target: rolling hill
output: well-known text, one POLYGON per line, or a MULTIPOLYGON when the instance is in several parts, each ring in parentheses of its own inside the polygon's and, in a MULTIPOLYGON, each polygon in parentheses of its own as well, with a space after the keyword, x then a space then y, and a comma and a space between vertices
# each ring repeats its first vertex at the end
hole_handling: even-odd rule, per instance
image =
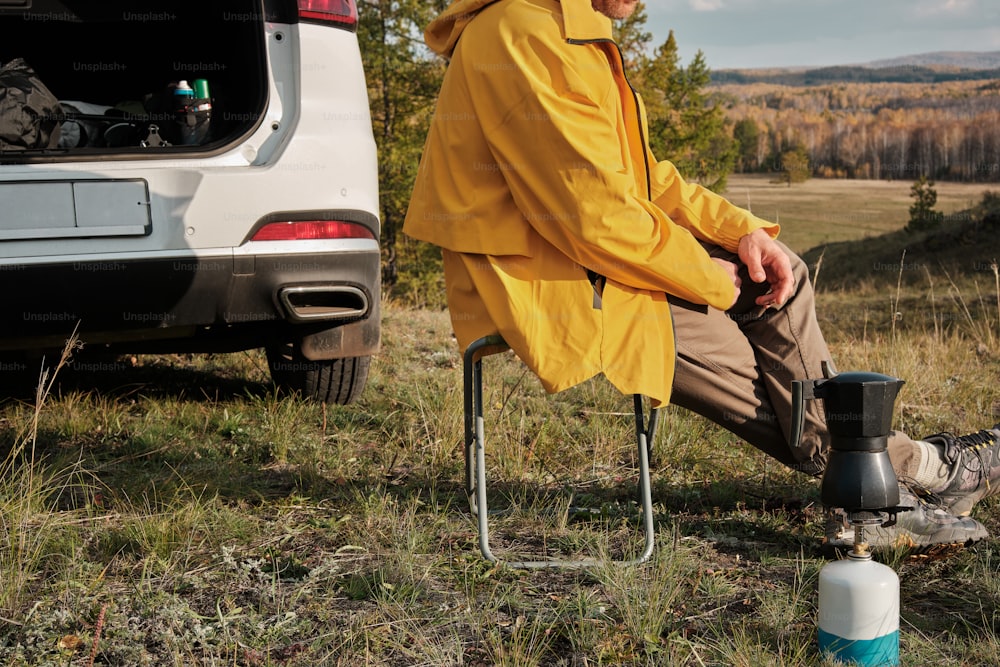
POLYGON ((815 68, 796 67, 760 69, 731 69, 712 71, 711 76, 712 84, 735 84, 768 83, 795 86, 807 86, 841 82, 850 83, 933 83, 947 81, 1000 79, 1000 51, 988 52, 937 52, 911 55, 890 59, 861 63, 815 68))

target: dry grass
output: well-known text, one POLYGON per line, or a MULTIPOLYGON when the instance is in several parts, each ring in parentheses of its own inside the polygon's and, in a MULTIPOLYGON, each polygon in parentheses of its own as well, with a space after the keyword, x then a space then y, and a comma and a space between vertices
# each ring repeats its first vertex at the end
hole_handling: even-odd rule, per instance
MULTIPOLYGON (((903 228, 909 220, 909 208, 913 201, 910 196, 911 181, 815 179, 791 186, 773 183, 769 175, 735 174, 729 177, 726 197, 738 205, 750 208, 757 216, 782 224, 782 240, 796 252, 803 252, 821 245, 876 236, 903 228)), ((984 191, 992 188, 985 185, 941 181, 934 184, 939 197, 935 208, 956 221, 962 212, 980 200, 984 191)))
MULTIPOLYGON (((10 455, 0 487, 4 526, 1 545, 0 662, 6 665, 546 665, 825 665, 815 648, 816 578, 825 561, 819 550, 822 521, 815 484, 771 462, 722 430, 676 408, 665 409, 655 454, 654 493, 658 546, 650 563, 635 569, 517 572, 481 560, 463 486, 461 368, 446 313, 385 304, 384 350, 373 363, 369 388, 355 406, 327 408, 272 394, 260 355, 142 357, 128 370, 65 371, 45 401, 6 402, 0 410, 0 442, 10 455)), ((626 551, 634 534, 634 460, 630 403, 599 380, 548 397, 514 358, 495 358, 487 391, 492 448, 488 466, 497 506, 518 499, 533 511, 494 517, 495 549, 598 553, 626 551), (564 509, 574 503, 604 510, 592 521, 569 521, 564 509), (555 499, 555 512, 535 513, 539 499, 555 499)), ((1000 360, 997 292, 932 272, 908 286, 894 272, 871 273, 861 285, 819 288, 820 307, 840 369, 870 369, 906 379, 895 421, 911 432, 976 429, 997 419, 1000 360), (954 318, 940 303, 954 283, 954 318)), ((944 562, 894 562, 902 579, 902 652, 905 664, 992 665, 1000 662, 998 543, 994 539, 944 562)), ((995 499, 975 511, 994 533, 1000 528, 995 499)))

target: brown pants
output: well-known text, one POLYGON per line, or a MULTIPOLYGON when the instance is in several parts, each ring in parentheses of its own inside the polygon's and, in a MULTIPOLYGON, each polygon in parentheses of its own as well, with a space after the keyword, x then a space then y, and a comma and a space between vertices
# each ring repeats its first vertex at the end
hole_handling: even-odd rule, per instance
MULTIPOLYGON (((828 457, 829 443, 821 401, 806 401, 806 419, 800 443, 795 448, 790 445, 791 421, 791 380, 823 377, 822 362, 832 359, 816 318, 814 295, 805 262, 785 247, 790 257, 795 278, 795 292, 782 308, 759 313, 754 300, 768 289, 767 284, 754 284, 741 264, 742 289, 738 303, 727 312, 687 305, 681 302, 673 303, 672 308, 677 341, 678 358, 671 402, 706 417, 787 466, 813 476, 822 475, 828 457)), ((897 431, 889 438, 889 456, 898 474, 911 455, 910 439, 897 431)), ((712 246, 711 255, 739 263, 737 256, 712 246)))

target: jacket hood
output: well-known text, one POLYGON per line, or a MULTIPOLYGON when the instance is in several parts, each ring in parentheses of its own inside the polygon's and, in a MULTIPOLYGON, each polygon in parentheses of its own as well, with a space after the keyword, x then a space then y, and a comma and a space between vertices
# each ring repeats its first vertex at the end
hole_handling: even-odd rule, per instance
POLYGON ((449 59, 461 34, 477 13, 485 7, 499 0, 455 0, 451 5, 427 26, 424 34, 427 45, 435 52, 449 59))
MULTIPOLYGON (((426 43, 435 53, 450 59, 457 43, 463 31, 479 12, 490 5, 508 0, 454 0, 451 5, 427 26, 424 33, 426 43)), ((552 0, 552 4, 560 8, 563 21, 564 37, 584 40, 611 39, 611 20, 592 9, 591 0, 552 0)))

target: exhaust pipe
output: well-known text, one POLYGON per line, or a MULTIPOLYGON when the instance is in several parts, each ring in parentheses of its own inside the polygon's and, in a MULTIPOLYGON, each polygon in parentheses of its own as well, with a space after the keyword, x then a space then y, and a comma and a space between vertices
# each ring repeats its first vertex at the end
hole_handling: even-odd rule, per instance
POLYGON ((279 292, 279 300, 289 319, 298 322, 332 321, 360 319, 369 313, 370 303, 365 292, 359 288, 347 285, 310 285, 308 286, 282 287, 279 292))

